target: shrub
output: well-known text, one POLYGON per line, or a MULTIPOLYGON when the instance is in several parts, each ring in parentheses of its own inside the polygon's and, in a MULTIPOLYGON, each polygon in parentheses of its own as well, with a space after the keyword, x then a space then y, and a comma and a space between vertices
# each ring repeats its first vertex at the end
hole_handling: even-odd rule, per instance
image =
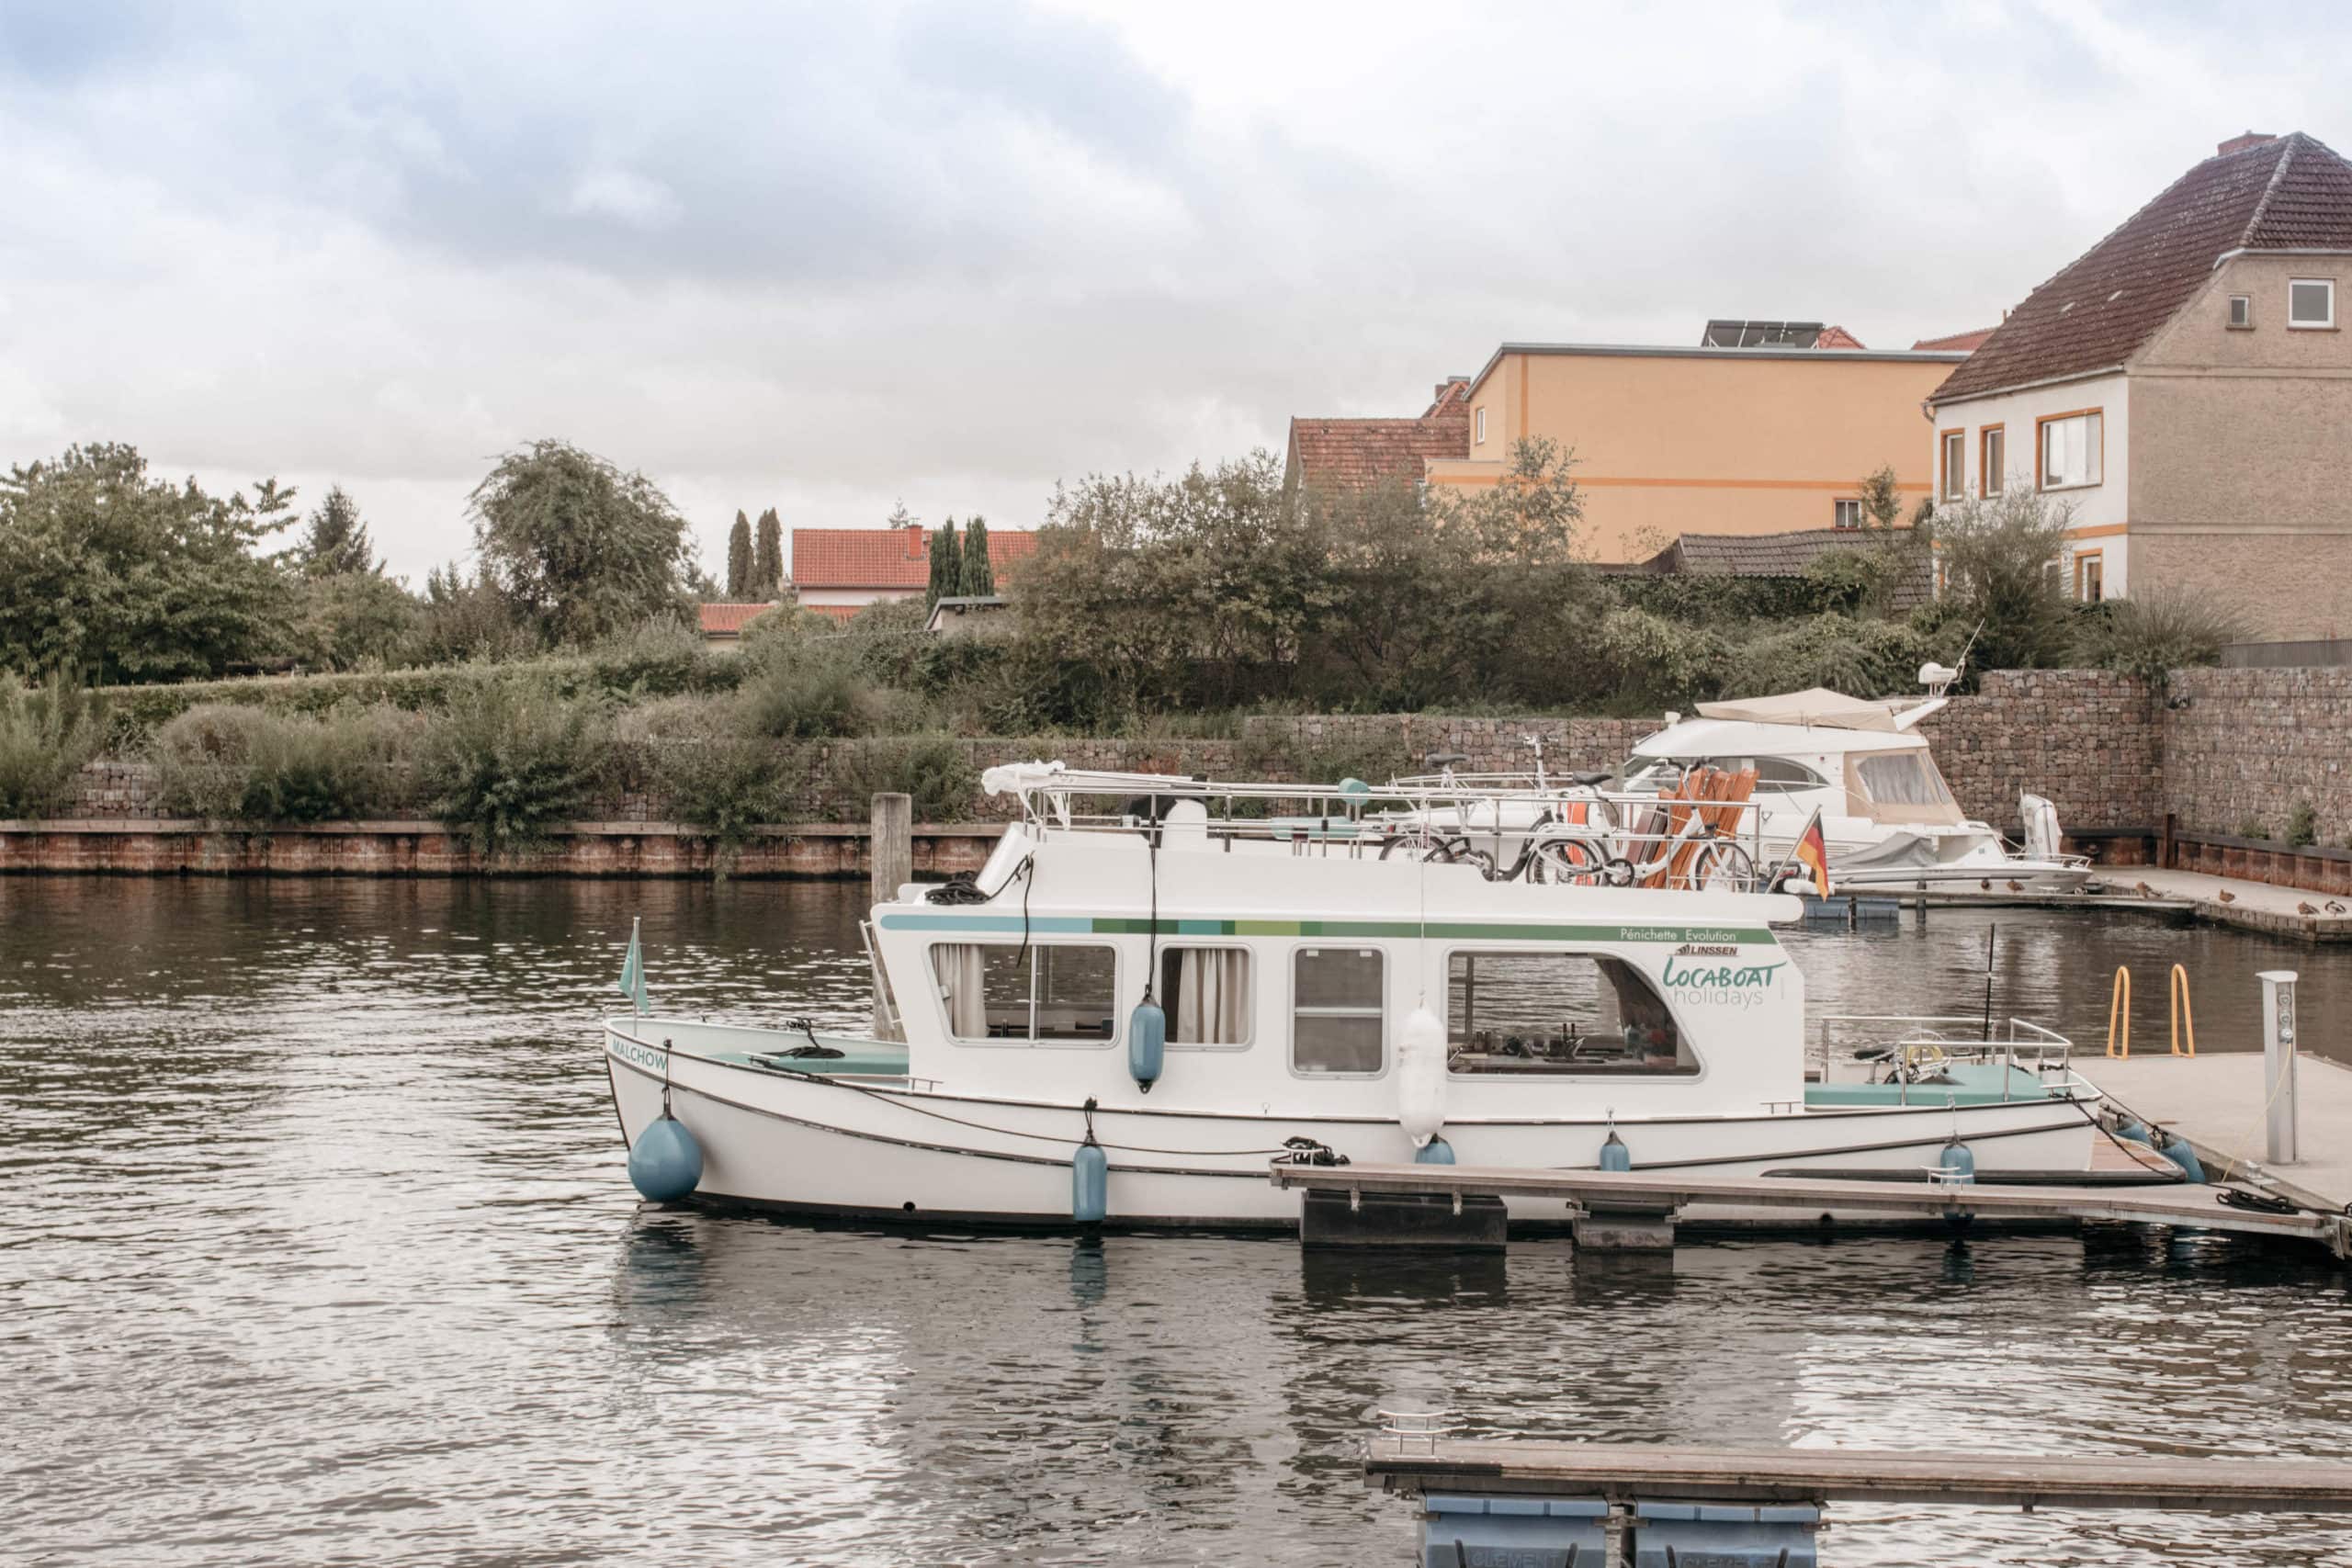
POLYGON ((2284 835, 2285 842, 2291 847, 2303 847, 2316 845, 2318 838, 2315 810, 2307 800, 2297 799, 2288 814, 2284 835))
POLYGON ((1733 649, 1721 635, 1706 628, 1681 625, 1638 609, 1623 608, 1610 612, 1600 624, 1594 650, 1600 686, 1621 705, 1650 707, 1718 695, 1734 667, 1733 649))
POLYGON ((714 665, 736 662, 736 656, 713 652, 703 641, 699 633, 673 615, 649 617, 593 645, 586 656, 598 687, 617 696, 667 694, 710 690, 741 671, 719 672, 714 665))
POLYGON ((1767 692, 1790 691, 1819 686, 1857 697, 1872 697, 1913 688, 1918 667, 1936 654, 1935 640, 1905 622, 1823 615, 1784 628, 1769 629, 1740 651, 1741 689, 1767 692))
POLYGON ((2218 663, 2223 647, 2246 636, 2246 619, 2237 607, 2175 589, 2160 589, 2108 602, 2081 624, 2075 655, 2082 664, 2134 674, 2162 684, 2172 669, 2218 663))
POLYGON ((176 814, 215 820, 291 822, 356 819, 382 815, 401 802, 400 765, 421 720, 389 707, 345 705, 319 719, 229 705, 207 705, 180 715, 157 732, 151 750, 160 770, 164 805, 176 814))
POLYGON ((2235 836, 2244 839, 2267 840, 2271 836, 2267 826, 2259 818, 2250 816, 2241 819, 2235 830, 2235 836))
POLYGON ((98 754, 107 728, 102 704, 78 684, 58 677, 40 686, 28 687, 9 677, 0 676, 0 817, 24 818, 48 817, 72 798, 80 768, 98 754))
POLYGON ((970 817, 979 782, 960 744, 944 735, 906 739, 873 739, 844 745, 835 751, 833 773, 839 792, 836 816, 843 821, 867 820, 872 795, 895 791, 911 795, 913 818, 920 822, 957 821, 970 817))
POLYGON ((622 716, 618 731, 627 750, 640 758, 647 783, 662 796, 672 819, 703 829, 728 852, 739 847, 757 826, 786 820, 793 802, 782 750, 772 741, 744 738, 732 707, 715 699, 679 697, 654 703, 622 716))
POLYGON ((605 703, 595 698, 570 699, 542 687, 494 682, 460 697, 429 727, 421 748, 420 782, 432 812, 450 827, 469 832, 478 849, 492 856, 545 843, 557 825, 575 818, 605 780, 612 757, 605 703))
POLYGON ((869 700, 865 684, 847 661, 822 649, 777 644, 775 656, 762 659, 757 671, 748 674, 741 687, 738 710, 745 735, 771 739, 818 739, 851 735, 860 728, 861 704, 869 700))

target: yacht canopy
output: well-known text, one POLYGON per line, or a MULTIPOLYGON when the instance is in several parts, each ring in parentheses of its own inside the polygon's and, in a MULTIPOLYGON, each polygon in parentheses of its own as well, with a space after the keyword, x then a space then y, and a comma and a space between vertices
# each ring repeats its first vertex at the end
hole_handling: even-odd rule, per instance
POLYGON ((1700 715, 1708 718, 1751 723, 1778 724, 1895 733, 1909 729, 1917 721, 1943 705, 1939 699, 1861 699, 1817 687, 1796 693, 1695 705, 1700 715))

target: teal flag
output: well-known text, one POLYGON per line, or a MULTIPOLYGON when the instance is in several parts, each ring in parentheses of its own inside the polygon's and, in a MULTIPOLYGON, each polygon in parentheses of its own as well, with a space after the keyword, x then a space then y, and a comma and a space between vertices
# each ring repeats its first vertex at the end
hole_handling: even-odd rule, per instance
POLYGON ((648 1011, 648 992, 644 976, 639 919, 633 918, 631 934, 617 987, 632 1000, 637 1014, 642 1016, 648 1011))

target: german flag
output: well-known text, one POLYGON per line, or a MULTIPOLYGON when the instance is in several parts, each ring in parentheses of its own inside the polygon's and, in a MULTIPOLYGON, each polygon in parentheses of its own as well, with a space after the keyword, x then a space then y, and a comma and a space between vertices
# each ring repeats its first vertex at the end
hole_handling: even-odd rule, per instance
POLYGON ((1830 878, 1827 871, 1826 840, 1822 831, 1820 812, 1816 810, 1793 845, 1792 857, 1796 863, 1810 871, 1814 891, 1821 897, 1829 897, 1831 890, 1830 878))

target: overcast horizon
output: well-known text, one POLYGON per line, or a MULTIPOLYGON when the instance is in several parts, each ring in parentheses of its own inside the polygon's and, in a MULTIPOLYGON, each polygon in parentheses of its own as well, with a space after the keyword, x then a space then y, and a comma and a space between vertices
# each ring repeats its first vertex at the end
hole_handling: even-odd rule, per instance
POLYGON ((2338 70, 2352 19, 2318 8, 2213 17, 2173 8, 1974 4, 1910 10, 1694 6, 1637 16, 1502 7, 754 7, 544 5, 349 12, 297 5, 1 4, 0 463, 25 463, 95 439, 134 443, 162 473, 229 490, 275 473, 310 506, 338 481, 356 497, 394 570, 411 579, 469 548, 465 496, 503 449, 558 435, 654 478, 691 519, 706 568, 720 565, 733 513, 774 506, 790 527, 880 525, 899 500, 925 523, 983 513, 996 527, 1035 526, 1057 480, 1280 448, 1291 415, 1417 414, 1443 376, 1475 372, 1503 340, 1693 344, 1710 315, 1828 321, 1878 349, 1985 325, 2233 133, 2301 130, 2347 149, 2338 70))

